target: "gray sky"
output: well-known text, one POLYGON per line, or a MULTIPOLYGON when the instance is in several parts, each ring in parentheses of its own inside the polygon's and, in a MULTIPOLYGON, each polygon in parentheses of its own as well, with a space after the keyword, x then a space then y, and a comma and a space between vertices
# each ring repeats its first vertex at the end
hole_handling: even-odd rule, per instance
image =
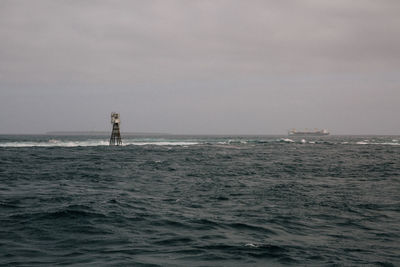
POLYGON ((327 128, 334 134, 400 134, 400 0, 241 0, 198 0, 86 1, 58 0, 40 1, 0 0, 0 133, 40 133, 56 130, 111 130, 110 111, 121 112, 122 131, 150 131, 183 134, 284 134, 290 128, 327 128))

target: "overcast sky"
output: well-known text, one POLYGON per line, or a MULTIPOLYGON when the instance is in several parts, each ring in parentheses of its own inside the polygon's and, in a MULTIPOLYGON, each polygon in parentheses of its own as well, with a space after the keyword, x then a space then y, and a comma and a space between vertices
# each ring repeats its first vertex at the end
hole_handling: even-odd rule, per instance
POLYGON ((285 134, 289 128, 327 128, 334 134, 400 134, 400 0, 394 0, 224 0, 96 1, 40 1, 0 0, 0 133, 39 133, 58 130, 111 130, 110 111, 121 112, 122 131, 163 132, 181 134, 285 134))

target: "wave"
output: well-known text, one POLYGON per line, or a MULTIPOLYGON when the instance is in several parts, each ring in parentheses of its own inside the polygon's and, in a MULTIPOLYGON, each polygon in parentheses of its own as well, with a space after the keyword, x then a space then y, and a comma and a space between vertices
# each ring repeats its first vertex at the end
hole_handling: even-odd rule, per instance
MULTIPOLYGON (((396 146, 400 145, 400 143, 392 142, 372 142, 364 141, 360 141, 355 143, 357 145, 392 145, 396 146)), ((350 144, 352 143, 347 143, 346 141, 346 144, 350 144)))
MULTIPOLYGON (((109 146, 109 140, 97 140, 75 141, 66 141, 51 139, 47 141, 33 142, 29 141, 15 142, 8 142, 0 143, 0 147, 81 147, 102 146, 109 146)), ((188 141, 124 141, 122 145, 123 146, 135 145, 140 146, 150 145, 161 146, 185 146, 196 145, 200 142, 188 141)))
MULTIPOLYGON (((261 140, 253 139, 225 139, 227 140, 216 139, 212 140, 208 139, 189 139, 185 140, 173 139, 157 139, 146 138, 142 139, 124 139, 122 146, 184 146, 182 147, 197 145, 225 146, 230 147, 252 145, 256 144, 260 145, 277 144, 291 144, 296 145, 300 144, 307 145, 307 144, 314 145, 328 144, 355 145, 382 145, 399 146, 400 144, 397 139, 389 140, 383 140, 379 141, 375 140, 365 140, 359 141, 355 140, 351 141, 344 141, 310 140, 303 139, 299 140, 293 140, 288 138, 272 139, 268 140, 260 139, 261 140)), ((49 139, 48 140, 38 141, 12 141, 0 142, 0 147, 16 147, 14 148, 23 147, 83 147, 106 146, 110 145, 108 139, 69 140, 49 139)))
POLYGON ((369 144, 368 141, 359 141, 355 143, 359 145, 364 145, 369 144))
POLYGON ((98 140, 94 141, 58 141, 50 140, 46 142, 45 141, 41 142, 10 142, 0 143, 0 147, 70 147, 89 146, 105 146, 109 144, 107 141, 102 141, 98 140))
POLYGON ((122 144, 125 145, 141 145, 139 146, 148 145, 152 145, 169 146, 182 146, 197 145, 201 143, 199 142, 191 142, 187 141, 177 142, 164 141, 160 141, 158 142, 129 142, 122 144))
POLYGON ((291 139, 287 138, 283 138, 276 140, 279 142, 290 143, 294 143, 295 141, 291 139))

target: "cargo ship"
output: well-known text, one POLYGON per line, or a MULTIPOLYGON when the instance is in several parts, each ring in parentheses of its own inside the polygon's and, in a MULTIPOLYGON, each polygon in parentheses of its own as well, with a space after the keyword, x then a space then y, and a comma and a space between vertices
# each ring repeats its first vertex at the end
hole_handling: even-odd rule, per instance
POLYGON ((298 136, 325 136, 330 134, 328 130, 324 129, 318 129, 310 130, 306 129, 303 131, 297 131, 296 129, 292 129, 288 131, 288 135, 293 136, 291 135, 298 136))

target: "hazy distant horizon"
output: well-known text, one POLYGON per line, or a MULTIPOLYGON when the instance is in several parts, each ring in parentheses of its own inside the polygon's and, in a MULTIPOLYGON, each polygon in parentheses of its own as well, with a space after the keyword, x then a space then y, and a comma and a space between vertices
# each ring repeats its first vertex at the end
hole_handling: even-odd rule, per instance
MULTIPOLYGON (((279 133, 216 133, 171 133, 161 132, 125 131, 121 131, 122 137, 131 136, 194 136, 284 136, 288 135, 288 131, 279 133)), ((54 131, 31 133, 0 133, 0 135, 50 135, 48 136, 57 135, 73 136, 84 135, 90 135, 107 136, 111 135, 111 131, 102 130, 96 131, 86 131, 54 131)), ((385 134, 363 133, 351 133, 353 134, 345 133, 340 133, 330 132, 330 136, 400 136, 400 134, 385 134)), ((321 137, 324 138, 324 136, 321 137)))
POLYGON ((400 0, 365 0, 347 1, 343 0, 245 1, 234 0, 194 1, 177 0, 131 1, 124 0, 78 1, 24 0, 18 1, 2 0, 0 4, 0 127, 0 133, 34 134, 64 130, 111 130, 109 119, 112 111, 120 112, 123 132, 163 132, 175 134, 233 134, 237 135, 284 134, 291 128, 326 128, 333 134, 354 134, 399 135, 400 91, 400 0))

